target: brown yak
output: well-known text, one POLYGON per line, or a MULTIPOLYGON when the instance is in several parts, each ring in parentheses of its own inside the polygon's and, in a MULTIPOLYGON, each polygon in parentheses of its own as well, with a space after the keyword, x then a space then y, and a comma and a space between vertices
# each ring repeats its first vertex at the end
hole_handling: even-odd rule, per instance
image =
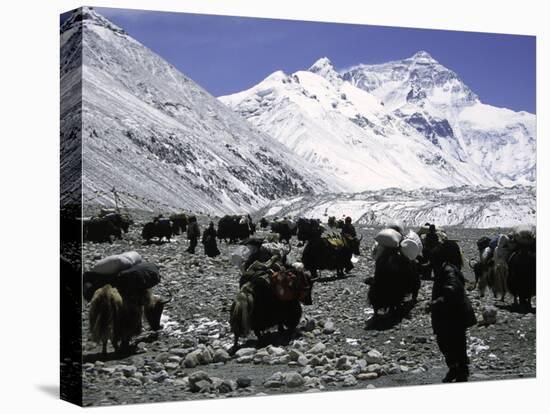
POLYGON ((108 284, 96 290, 90 303, 89 319, 90 325, 91 339, 95 342, 102 345, 102 353, 107 354, 107 343, 110 339, 116 352, 128 350, 131 338, 140 334, 142 330, 142 319, 144 315, 153 331, 161 329, 160 320, 164 307, 172 298, 165 300, 152 293, 151 289, 135 292, 121 294, 118 289, 108 284))

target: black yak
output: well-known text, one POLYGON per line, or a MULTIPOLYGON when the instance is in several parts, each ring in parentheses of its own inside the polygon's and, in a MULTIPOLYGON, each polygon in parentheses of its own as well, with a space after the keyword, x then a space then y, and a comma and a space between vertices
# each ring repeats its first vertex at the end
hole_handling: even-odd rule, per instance
POLYGON ((255 225, 248 216, 230 215, 226 215, 219 220, 218 224, 217 237, 221 240, 229 241, 229 243, 236 243, 237 241, 246 239, 255 232, 255 225))
POLYGON ((314 238, 317 238, 321 236, 325 229, 322 226, 319 220, 313 219, 299 218, 297 222, 297 229, 296 233, 298 240, 304 242, 314 238))
POLYGON ((288 328, 286 334, 290 335, 294 332, 300 321, 302 313, 301 303, 309 306, 312 302, 311 295, 312 281, 307 273, 290 271, 293 278, 289 279, 284 277, 288 271, 283 270, 279 272, 269 271, 269 275, 255 277, 243 284, 230 310, 230 326, 235 336, 232 351, 237 351, 239 337, 246 337, 252 330, 261 343, 263 332, 276 325, 280 334, 284 334, 284 327, 288 328), (281 285, 277 282, 281 273, 284 280, 292 280, 287 286, 281 293, 281 285))
POLYGON ((128 233, 129 227, 133 222, 130 217, 130 216, 126 214, 122 214, 118 212, 109 212, 100 214, 100 218, 103 218, 110 221, 118 227, 125 233, 128 233))
MULTIPOLYGON (((489 271, 490 263, 483 258, 483 253, 487 247, 489 247, 491 240, 488 236, 483 236, 477 240, 476 245, 478 249, 479 255, 479 260, 472 258, 470 259, 469 264, 474 274, 474 288, 479 284, 484 282, 487 278, 487 272, 489 271)), ((483 296, 483 292, 480 291, 480 295, 483 296)))
POLYGON ((536 295, 536 254, 535 249, 521 248, 512 253, 508 261, 509 276, 508 283, 508 288, 514 299, 514 304, 518 305, 519 298, 519 305, 527 307, 529 309, 532 307, 531 302, 532 297, 536 295))
POLYGON ((292 236, 296 235, 297 231, 297 227, 295 223, 289 220, 285 219, 280 221, 275 221, 270 224, 270 228, 271 232, 279 235, 279 240, 289 243, 292 236))
POLYGON ((412 295, 413 304, 417 301, 418 292, 420 288, 420 275, 416 266, 416 262, 409 259, 400 253, 399 249, 385 248, 381 255, 376 259, 374 277, 370 283, 368 295, 368 299, 374 310, 375 317, 380 309, 385 309, 391 311, 396 311, 403 303, 405 298, 408 294, 412 295))
POLYGON ((317 270, 336 270, 336 276, 341 278, 344 274, 344 269, 348 266, 353 255, 360 255, 359 247, 361 239, 344 237, 345 236, 333 236, 329 237, 314 237, 309 240, 304 248, 302 255, 302 262, 306 270, 310 271, 313 278, 317 278, 317 270))
POLYGON ((178 213, 180 214, 174 214, 169 217, 169 218, 172 222, 172 227, 173 233, 174 235, 178 235, 182 234, 186 231, 188 223, 188 219, 187 215, 183 213, 178 213))
POLYGON ((170 242, 173 232, 172 224, 170 220, 166 218, 156 218, 153 222, 149 222, 144 225, 142 232, 142 238, 149 242, 153 238, 158 238, 159 243, 165 237, 169 243, 170 242))
POLYGON ((112 243, 112 236, 116 239, 121 239, 122 235, 121 228, 111 220, 107 218, 99 218, 95 217, 91 219, 83 220, 83 240, 99 243, 106 242, 112 243))

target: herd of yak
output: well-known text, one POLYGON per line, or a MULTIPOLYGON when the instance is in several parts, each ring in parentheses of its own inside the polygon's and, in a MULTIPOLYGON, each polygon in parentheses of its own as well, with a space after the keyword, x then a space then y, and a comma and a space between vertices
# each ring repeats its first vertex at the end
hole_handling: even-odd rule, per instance
MULTIPOLYGON (((253 332, 261 343, 268 328, 277 327, 280 334, 290 336, 298 326, 302 313, 302 305, 312 305, 312 286, 320 277, 320 270, 335 270, 337 278, 341 278, 353 268, 352 258, 359 255, 361 239, 341 233, 343 222, 330 216, 326 227, 317 219, 300 218, 296 220, 284 219, 270 222, 263 217, 258 223, 261 228, 270 229, 272 237, 255 237, 256 225, 250 216, 225 216, 218 221, 217 238, 228 243, 240 243, 240 259, 232 262, 240 268, 239 291, 230 309, 230 325, 235 337, 233 351, 237 349, 239 339, 253 332), (296 237, 303 248, 300 260, 290 261, 291 237, 296 237)), ((470 259, 470 263, 475 275, 475 283, 482 297, 488 286, 502 301, 507 291, 513 296, 515 305, 531 309, 531 301, 536 292, 536 241, 534 229, 521 226, 508 234, 482 238, 478 241, 479 257, 470 259)), ((384 248, 382 254, 372 252, 375 263, 375 273, 364 280, 369 287, 368 299, 375 312, 375 318, 401 311, 409 296, 408 304, 415 303, 422 279, 431 279, 430 251, 439 244, 450 244, 457 252, 453 264, 461 269, 463 260, 459 245, 442 231, 437 230, 437 237, 431 238, 421 227, 418 238, 423 243, 417 257, 408 257, 398 248, 384 248)), ((128 345, 132 336, 140 332, 133 331, 125 336, 115 327, 127 325, 128 321, 116 321, 116 315, 133 315, 141 320, 133 324, 140 327, 144 309, 146 313, 161 300, 150 293, 150 289, 144 290, 143 297, 125 299, 114 283, 108 287, 118 307, 135 306, 141 307, 142 311, 126 312, 109 307, 93 306, 97 296, 90 294, 93 317, 89 322, 93 337, 105 337, 105 331, 112 335, 111 341, 128 345)), ((116 211, 104 211, 97 217, 83 221, 83 240, 94 242, 112 242, 112 238, 120 238, 133 222, 129 216, 116 211)), ((155 238, 160 242, 186 231, 188 218, 184 213, 165 217, 160 216, 143 226, 142 236, 146 243, 155 238)), ((156 314, 152 324, 148 317, 152 329, 160 329, 160 315, 156 314)), ((405 232, 402 224, 394 223, 390 227, 404 236, 405 232)))

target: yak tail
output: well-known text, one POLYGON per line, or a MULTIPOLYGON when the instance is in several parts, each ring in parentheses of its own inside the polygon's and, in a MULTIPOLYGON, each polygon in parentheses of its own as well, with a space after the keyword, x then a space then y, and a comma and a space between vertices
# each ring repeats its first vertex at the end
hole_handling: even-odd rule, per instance
POLYGON ((478 284, 478 290, 481 297, 483 297, 485 293, 486 289, 489 284, 489 282, 492 277, 491 273, 493 272, 493 268, 484 268, 481 273, 478 284))
POLYGON ((492 290, 497 294, 503 295, 507 292, 508 272, 508 268, 506 264, 499 261, 497 261, 494 266, 493 283, 492 290))
POLYGON ((89 319, 91 336, 93 341, 99 344, 105 344, 107 340, 112 338, 117 309, 122 305, 122 299, 118 291, 110 285, 107 284, 95 292, 90 303, 89 319))
POLYGON ((235 300, 231 309, 230 322, 231 327, 236 337, 247 336, 252 328, 251 323, 251 318, 254 301, 252 285, 249 283, 245 283, 242 287, 235 300))

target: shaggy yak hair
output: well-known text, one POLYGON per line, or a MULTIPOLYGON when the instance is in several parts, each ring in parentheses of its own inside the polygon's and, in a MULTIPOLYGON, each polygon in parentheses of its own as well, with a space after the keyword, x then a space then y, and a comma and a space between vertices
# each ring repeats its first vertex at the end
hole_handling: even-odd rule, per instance
POLYGON ((385 309, 391 311, 396 311, 404 302, 406 296, 411 293, 413 303, 416 303, 419 289, 421 284, 420 279, 420 275, 416 267, 416 263, 408 259, 395 249, 387 249, 377 260, 375 264, 375 274, 368 293, 368 301, 373 307, 376 317, 380 309, 385 309))
POLYGON ((243 284, 230 309, 230 323, 231 329, 235 336, 232 352, 237 351, 239 337, 246 337, 252 330, 260 342, 263 338, 262 335, 264 331, 274 326, 278 327, 279 333, 284 333, 284 326, 288 329, 287 334, 291 335, 299 324, 302 314, 301 303, 308 305, 312 304, 311 295, 312 282, 308 275, 298 282, 296 289, 296 298, 289 300, 281 300, 276 297, 271 286, 268 282, 257 281, 249 281, 243 284))
POLYGON ((102 345, 102 353, 107 354, 107 344, 109 340, 116 352, 128 350, 132 338, 140 334, 142 330, 142 317, 145 316, 152 330, 161 330, 160 320, 164 307, 171 299, 163 300, 149 289, 141 293, 123 294, 117 289, 108 284, 95 291, 90 303, 89 318, 91 337, 92 341, 102 345))
POLYGON ((157 237, 159 242, 165 237, 169 243, 173 234, 172 222, 168 219, 163 218, 153 222, 149 222, 145 224, 142 230, 142 238, 149 242, 153 238, 157 237))
POLYGON ((301 260, 305 268, 310 271, 314 279, 318 277, 318 270, 336 270, 336 277, 344 277, 344 270, 346 266, 350 261, 353 255, 360 255, 360 243, 363 238, 355 238, 351 239, 342 235, 344 245, 340 248, 336 248, 330 244, 326 238, 318 237, 310 239, 304 248, 301 260))
POLYGON ((520 306, 525 306, 530 309, 532 308, 531 300, 536 294, 536 252, 524 249, 520 249, 512 254, 508 260, 509 272, 509 281, 508 285, 510 293, 514 296, 514 304, 518 305, 518 298, 520 306))

